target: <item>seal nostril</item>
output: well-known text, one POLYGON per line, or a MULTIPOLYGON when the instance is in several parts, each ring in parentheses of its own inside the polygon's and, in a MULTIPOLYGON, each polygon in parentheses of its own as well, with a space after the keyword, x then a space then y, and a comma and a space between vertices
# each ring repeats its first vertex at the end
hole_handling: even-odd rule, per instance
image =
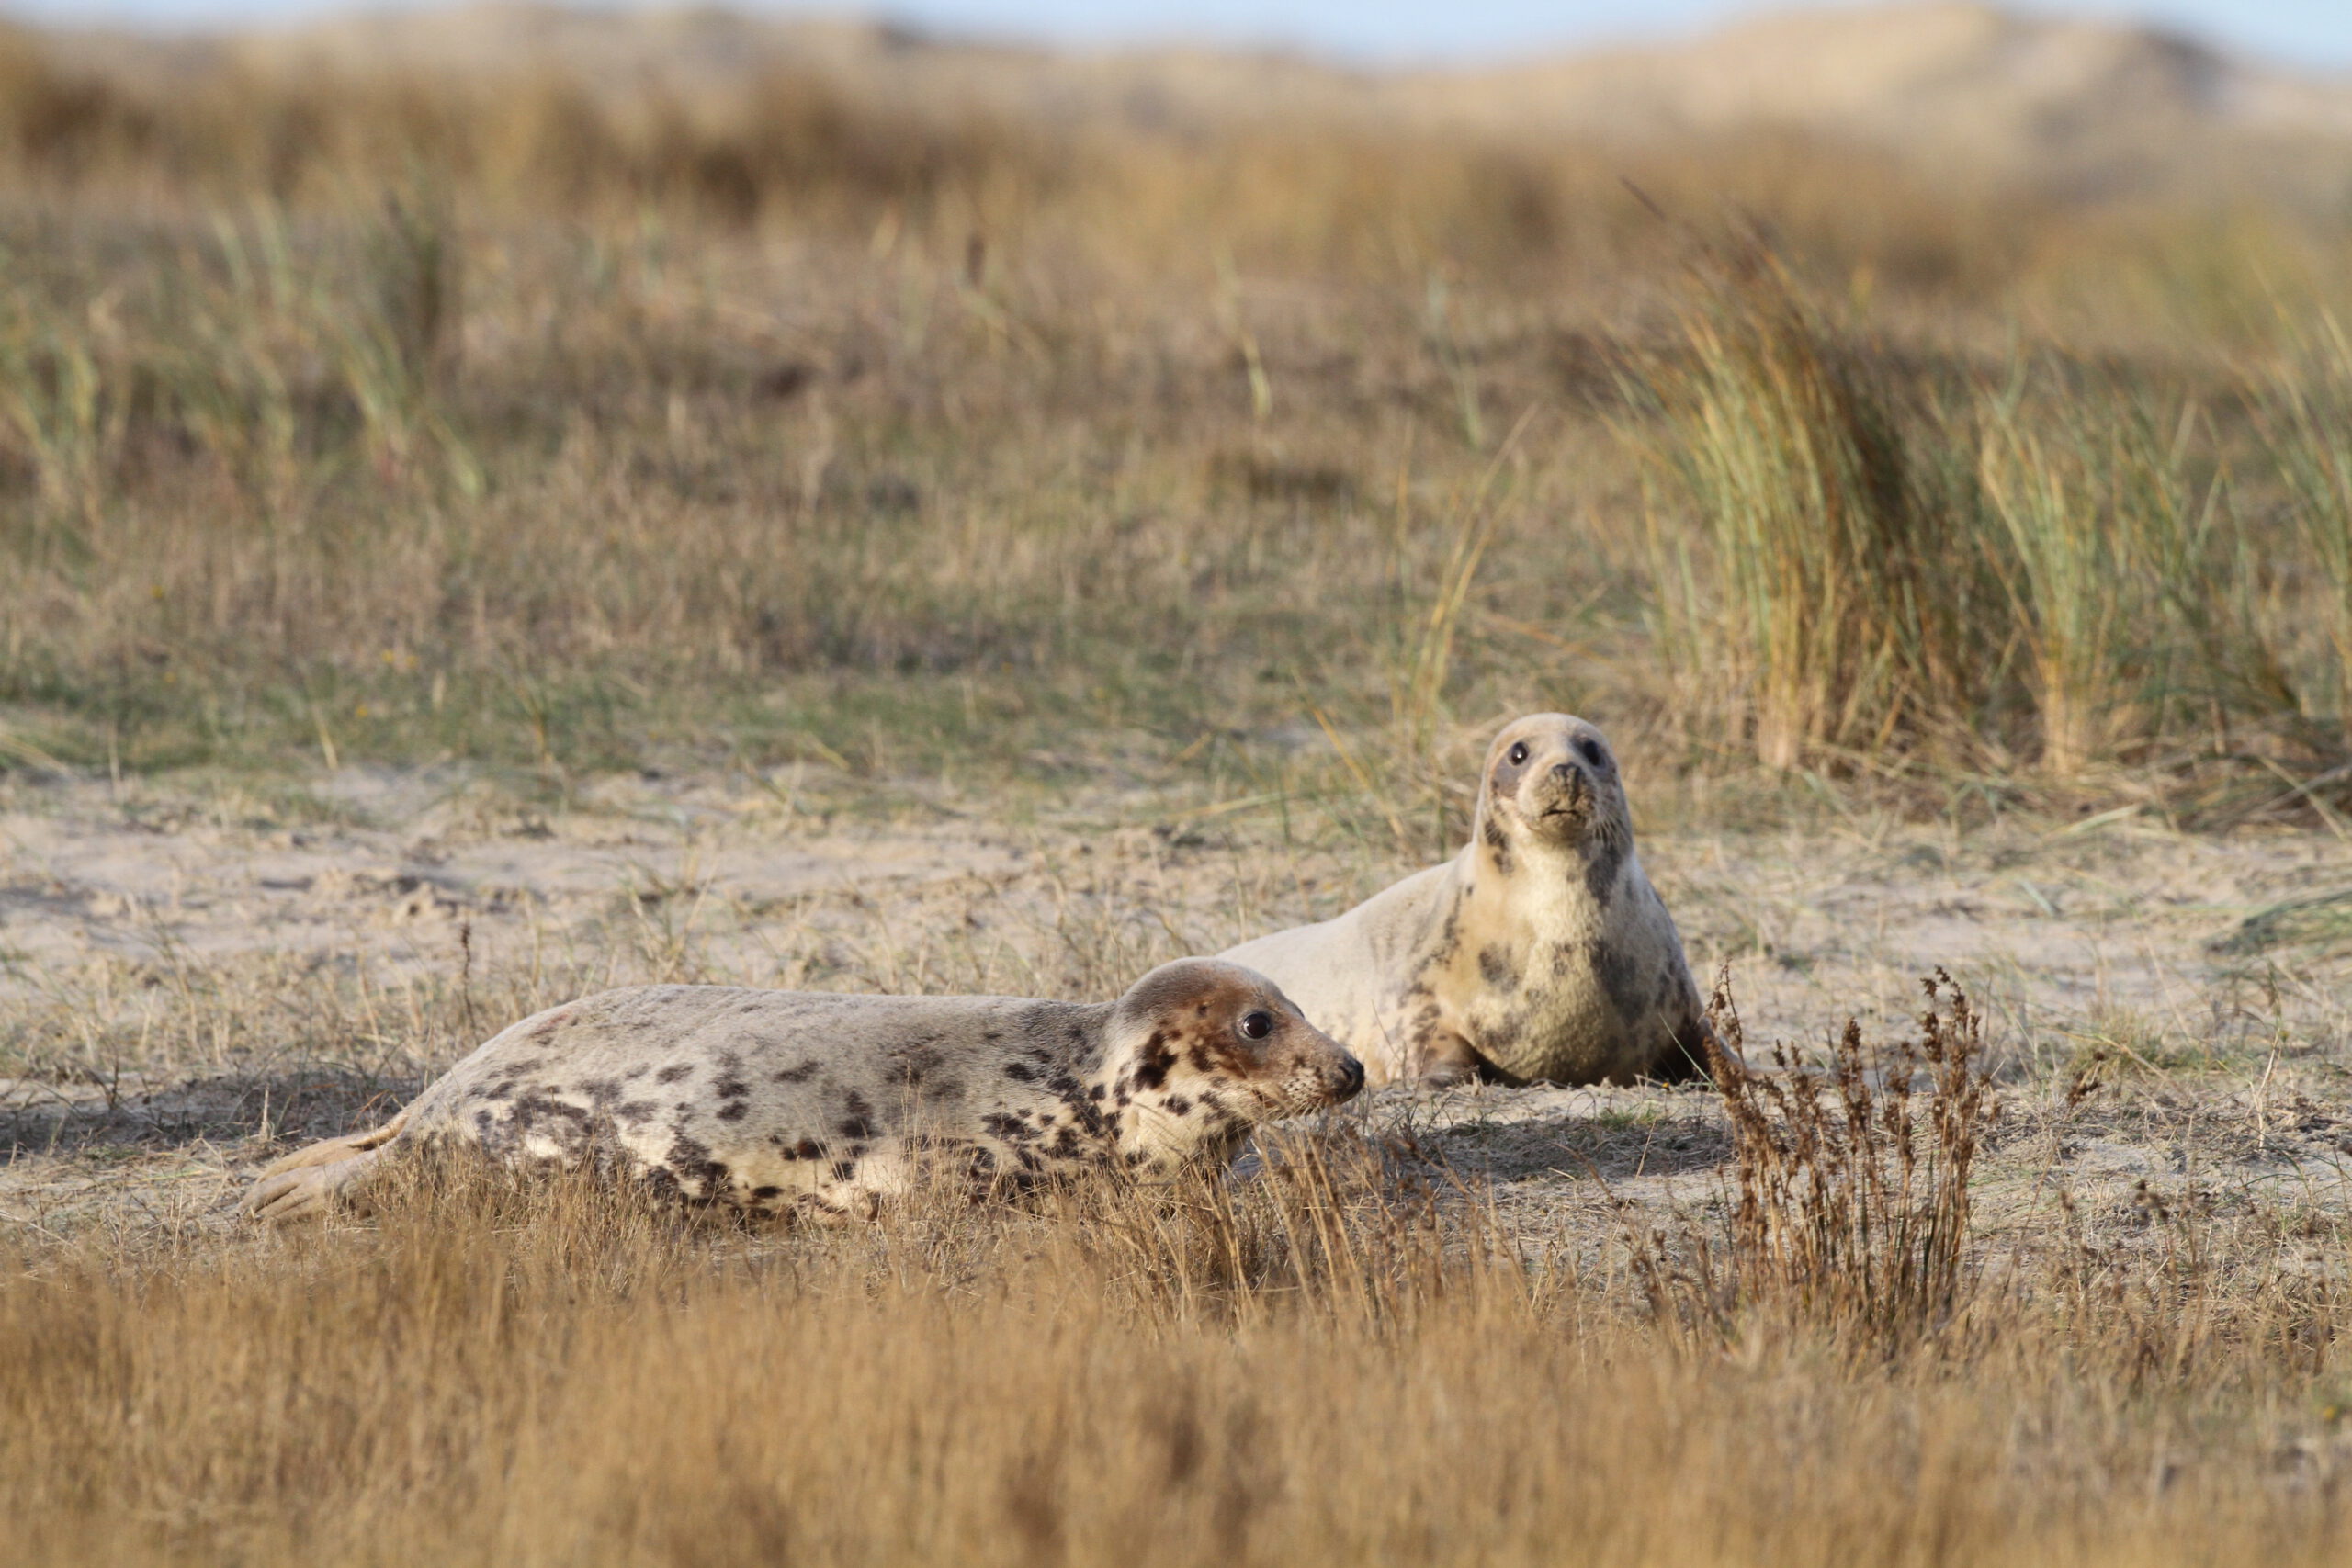
POLYGON ((1564 761, 1554 765, 1551 771, 1554 777, 1564 783, 1569 781, 1575 774, 1577 771, 1572 764, 1564 761))

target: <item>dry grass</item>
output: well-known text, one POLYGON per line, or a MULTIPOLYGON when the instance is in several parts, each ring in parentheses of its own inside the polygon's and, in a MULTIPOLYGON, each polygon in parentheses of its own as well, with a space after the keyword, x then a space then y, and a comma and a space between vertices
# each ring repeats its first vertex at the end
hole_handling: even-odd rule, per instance
POLYGON ((1818 1073, 1783 1044, 1773 1046, 1769 1066, 1744 1060, 1744 1031, 1724 976, 1709 1008, 1721 1046, 1711 1054, 1733 1141, 1736 1190, 1724 1245, 1703 1232, 1686 1240, 1681 1259, 1662 1231, 1635 1249, 1636 1268, 1654 1311, 1665 1323, 1724 1342, 1757 1330, 1809 1329, 1856 1356, 1900 1354, 1965 1326, 1980 1306, 1970 1182, 1977 1153, 1996 1115, 1979 1015, 1947 974, 1929 979, 1917 1037, 1873 1054, 1850 1019, 1818 1073))
POLYGON ((2300 310, 2344 236, 2329 219, 2267 213, 2234 250, 2204 213, 2118 215, 1936 193, 1852 151, 1770 141, 1612 153, 1267 111, 1180 134, 1079 119, 1052 133, 823 70, 707 106, 611 96, 553 73, 341 77, 229 62, 167 78, 65 66, 21 37, 0 162, 16 171, 0 220, 0 725, 8 765, 97 767, 495 757, 548 778, 693 752, 846 760, 877 777, 956 767, 1028 777, 1073 734, 1123 736, 1126 761, 1270 784, 1246 738, 1326 717, 1363 756, 1393 831, 1447 821, 1426 739, 1444 713, 1584 705, 1668 766, 2032 776, 2105 793, 2116 779, 2223 818, 2341 761, 2345 686, 2326 418, 2341 367, 2278 331, 2165 334, 2063 299, 2064 276, 2179 254, 2177 321, 2300 310), (1727 200, 1767 229, 1662 290, 1727 200))
MULTIPOLYGON (((2344 1549, 2331 1296, 2281 1281, 2275 1249, 2165 1217, 2167 1244, 2102 1257, 2060 1247, 2008 1280, 2007 1311, 1967 1337, 1856 1365, 1823 1312, 1712 1350, 1651 1329, 1605 1279, 1575 1276, 1409 1162, 1340 1133, 1277 1146, 1267 1174, 1237 1189, 1076 1190, 1007 1210, 933 1200, 877 1228, 773 1236, 694 1231, 584 1182, 529 1186, 428 1174, 374 1228, 230 1242, 209 1235, 19 1245, 0 1292, 0 1500, 28 1561, 653 1562, 1556 1562, 1562 1540, 1602 1562, 2086 1562, 2330 1561, 2344 1549)), ((1786 1274, 1828 1302, 1853 1259, 1820 1258, 1786 1274)))

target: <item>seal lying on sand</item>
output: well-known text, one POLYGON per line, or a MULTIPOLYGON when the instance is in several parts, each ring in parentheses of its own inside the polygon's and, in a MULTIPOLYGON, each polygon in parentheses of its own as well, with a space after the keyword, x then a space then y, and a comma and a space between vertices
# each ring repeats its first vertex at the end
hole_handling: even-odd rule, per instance
POLYGON ((872 1215, 881 1199, 904 1192, 922 1162, 945 1162, 983 1184, 1003 1177, 1017 1182, 1104 1164, 1158 1173, 1193 1160, 1229 1160, 1254 1124, 1334 1105, 1361 1089, 1364 1069, 1262 976, 1230 964, 1193 958, 1151 970, 1115 1002, 1093 1004, 1000 998, 864 996, 680 986, 620 988, 548 1010, 507 1028, 444 1075, 382 1129, 302 1148, 267 1168, 245 1201, 251 1214, 272 1221, 311 1214, 357 1190, 384 1162, 429 1145, 469 1145, 508 1165, 560 1168, 601 1164, 685 1202, 829 1218, 872 1215))
POLYGON ((1246 942, 1220 956, 1265 973, 1299 1002, 1308 1019, 1362 1056, 1373 1083, 1409 1077, 1447 1082, 1477 1073, 1510 1081, 1543 1080, 1572 1084, 1690 1076, 1706 1069, 1704 1014, 1676 927, 1636 859, 1625 795, 1613 756, 1597 728, 1571 715, 1543 714, 1518 718, 1498 734, 1487 756, 1470 842, 1450 862, 1409 876, 1334 919, 1246 942))

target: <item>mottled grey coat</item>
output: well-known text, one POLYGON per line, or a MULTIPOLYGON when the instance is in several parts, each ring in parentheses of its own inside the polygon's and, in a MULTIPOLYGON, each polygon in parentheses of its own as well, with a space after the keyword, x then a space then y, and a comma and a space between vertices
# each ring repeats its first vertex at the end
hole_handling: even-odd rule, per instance
POLYGON ((1687 1075, 1704 1068, 1704 1013, 1675 924, 1640 867, 1618 766, 1599 729, 1574 716, 1548 714, 1522 716, 1501 730, 1487 752, 1470 841, 1453 860, 1408 877, 1333 919, 1243 942, 1220 956, 1266 974, 1301 1006, 1309 1020, 1362 1057, 1372 1083, 1418 1077, 1444 1081, 1475 1073, 1511 1081, 1542 1080, 1575 1084, 1687 1075))
POLYGON ((1361 1088, 1363 1069, 1260 975, 1214 960, 1181 960, 1150 972, 1116 1002, 1097 1004, 974 997, 881 997, 679 986, 617 989, 550 1009, 504 1030, 438 1079, 383 1129, 301 1150, 266 1170, 246 1203, 261 1218, 293 1218, 352 1193, 390 1156, 432 1144, 466 1145, 514 1166, 605 1165, 674 1199, 761 1213, 863 1215, 908 1188, 920 1166, 943 1163, 979 1182, 1020 1181, 1102 1163, 1158 1171, 1194 1159, 1228 1160, 1253 1124, 1335 1104, 1361 1088))

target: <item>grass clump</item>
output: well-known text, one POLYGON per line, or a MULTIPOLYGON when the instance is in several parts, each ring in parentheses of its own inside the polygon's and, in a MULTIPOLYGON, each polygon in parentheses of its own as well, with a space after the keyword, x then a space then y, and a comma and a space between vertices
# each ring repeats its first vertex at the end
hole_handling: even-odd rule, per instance
POLYGON ((1743 1030, 1725 982, 1718 985, 1710 1010, 1722 1046, 1711 1054, 1735 1156, 1728 1219, 1721 1235, 1701 1230, 1674 1241, 1661 1234, 1635 1255, 1652 1308, 1669 1323, 1721 1344, 1759 1332, 1818 1334, 1855 1354, 1904 1354, 1953 1325, 1973 1303, 1981 1255, 1972 1230, 1971 1171, 1997 1109, 1984 1059, 1981 1021, 1964 992, 1941 973, 1928 980, 1917 1035, 1875 1054, 1850 1020, 1818 1072, 1784 1046, 1773 1046, 1769 1071, 1747 1064, 1743 1030))
POLYGON ((2158 384, 2013 351, 1997 375, 1955 358, 1908 362, 1832 323, 1778 256, 1753 241, 1702 267, 1670 347, 1638 359, 1629 383, 1641 415, 1626 428, 1667 489, 1651 498, 1662 641, 1704 710, 1728 723, 1767 767, 1891 770, 1915 765, 2012 770, 2024 756, 2060 782, 2119 764, 2181 770, 2197 750, 2233 756, 2235 727, 2254 729, 2271 751, 2324 767, 2335 750, 2304 718, 2312 687, 2334 688, 2330 651, 2309 649, 2286 604, 2329 600, 2326 453, 2319 422, 2290 398, 2267 422, 2292 452, 2277 459, 2313 502, 2292 529, 2266 525, 2240 501, 2212 416, 2194 399, 2168 400, 2158 384))
POLYGON ((1675 348, 1644 362, 1633 389, 1658 419, 1646 450, 1676 479, 1700 521, 1709 581, 1703 592, 1687 544, 1662 535, 1668 637, 1681 662, 1731 706, 1763 765, 1785 773, 1824 751, 1872 750, 1966 707, 1965 685, 1974 674, 1964 519, 1937 505, 1911 393, 1865 348, 1833 333, 1767 247, 1753 241, 1707 258, 1695 301, 1682 310, 1675 348))

